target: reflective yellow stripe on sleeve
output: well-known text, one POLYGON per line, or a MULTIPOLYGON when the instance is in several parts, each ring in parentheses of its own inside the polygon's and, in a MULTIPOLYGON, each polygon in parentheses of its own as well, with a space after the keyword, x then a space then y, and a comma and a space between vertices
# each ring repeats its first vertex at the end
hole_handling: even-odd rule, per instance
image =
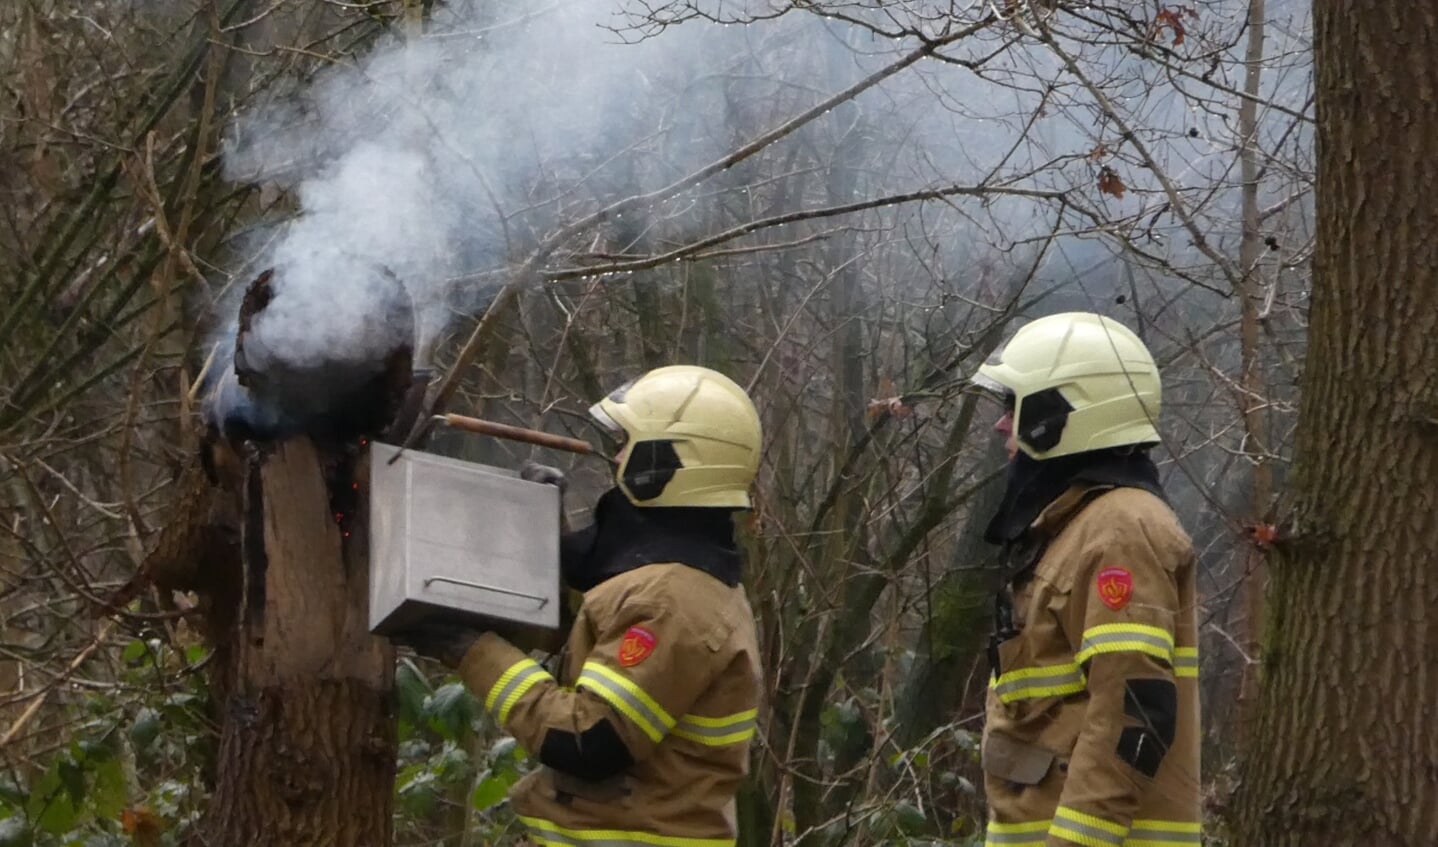
POLYGON ((1174 652, 1173 668, 1176 677, 1198 678, 1199 674, 1199 653, 1197 647, 1177 647, 1174 652))
POLYGON ((1051 824, 1050 820, 1035 821, 1015 823, 1004 823, 989 821, 985 833, 985 847, 1044 847, 1047 840, 1047 833, 1051 824))
POLYGON ((1201 824, 1197 822, 1187 822, 1139 819, 1134 820, 1124 843, 1124 847, 1196 847, 1201 844, 1201 824))
POLYGON ((1108 847, 1120 844, 1124 847, 1200 847, 1202 825, 1197 822, 1135 819, 1125 835, 1122 825, 1061 807, 1055 819, 1012 823, 988 822, 985 835, 985 847, 1045 847, 1049 833, 1088 847, 1108 847))
POLYGON ((757 710, 752 709, 726 716, 711 717, 688 714, 682 716, 671 730, 673 735, 708 746, 724 746, 749 740, 754 736, 757 710))
POLYGON ((1003 673, 996 679, 991 679, 990 685, 1003 703, 1011 703, 1020 700, 1059 696, 1081 692, 1085 689, 1086 681, 1083 673, 1077 662, 1057 665, 1014 669, 1003 673))
POLYGON ((696 838, 668 836, 636 831, 614 830, 579 830, 566 828, 544 819, 519 816, 520 821, 530 829, 533 839, 540 845, 556 845, 560 847, 734 847, 736 841, 732 838, 696 838))
POLYGON ((588 660, 583 667, 575 686, 589 689, 628 718, 652 741, 658 743, 675 724, 675 720, 651 697, 641 688, 622 674, 598 662, 588 660))
POLYGON ((1172 664, 1174 652, 1174 639, 1172 633, 1159 627, 1139 624, 1115 623, 1092 627, 1084 631, 1079 649, 1074 658, 1081 666, 1095 655, 1125 652, 1141 652, 1172 664))
POLYGON ((1060 805, 1056 810, 1048 834, 1069 840, 1084 847, 1123 847, 1129 830, 1127 826, 1074 810, 1060 805))
POLYGON ((525 657, 505 670, 490 690, 485 699, 485 709, 495 716, 500 726, 504 725, 513 706, 535 685, 546 680, 553 681, 552 677, 535 661, 525 657))

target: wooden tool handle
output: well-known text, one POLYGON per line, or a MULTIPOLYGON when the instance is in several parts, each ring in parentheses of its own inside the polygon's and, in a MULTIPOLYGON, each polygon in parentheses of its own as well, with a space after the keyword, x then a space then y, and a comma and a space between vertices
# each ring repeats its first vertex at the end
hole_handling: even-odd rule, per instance
POLYGON ((585 441, 573 438, 451 413, 434 416, 449 426, 470 432, 502 438, 580 454, 592 454, 596 451, 591 444, 585 441))

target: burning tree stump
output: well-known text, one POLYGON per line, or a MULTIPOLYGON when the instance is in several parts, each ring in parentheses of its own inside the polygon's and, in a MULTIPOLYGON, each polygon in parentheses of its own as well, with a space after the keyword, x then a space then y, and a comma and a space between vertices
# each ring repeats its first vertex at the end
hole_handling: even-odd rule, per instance
MULTIPOLYGON (((210 669, 220 740, 213 773, 214 799, 187 843, 201 847, 389 847, 397 750, 393 703, 394 652, 388 641, 368 633, 368 438, 409 428, 410 420, 394 420, 401 409, 417 409, 424 382, 410 383, 412 310, 397 280, 392 301, 371 317, 387 330, 386 343, 356 358, 286 358, 287 349, 249 337, 262 310, 282 303, 283 289, 273 291, 268 271, 250 284, 231 352, 226 349, 207 391, 205 465, 214 498, 236 501, 238 550, 213 560, 210 572, 190 548, 191 569, 158 565, 149 578, 162 588, 191 588, 202 595, 203 631, 214 648, 210 669)), ((165 534, 177 543, 216 534, 181 525, 165 534)), ((216 512, 188 502, 180 505, 197 525, 216 512)), ((168 550, 163 562, 185 561, 187 556, 168 550)))
POLYGON ((197 844, 255 847, 379 847, 389 845, 396 746, 392 701, 394 653, 387 641, 367 633, 368 558, 362 493, 341 527, 332 513, 334 474, 309 438, 294 438, 251 460, 245 482, 244 587, 230 667, 216 670, 229 673, 214 799, 199 829, 197 844))

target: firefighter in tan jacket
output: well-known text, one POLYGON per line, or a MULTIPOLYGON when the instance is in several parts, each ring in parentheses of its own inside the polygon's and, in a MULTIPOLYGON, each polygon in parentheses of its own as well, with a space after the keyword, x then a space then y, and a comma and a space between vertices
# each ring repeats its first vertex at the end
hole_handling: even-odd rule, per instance
POLYGON ((987 529, 987 540, 1006 547, 1012 576, 996 601, 996 627, 990 649, 991 677, 982 755, 990 814, 985 843, 991 847, 1196 847, 1200 844, 1198 655, 1195 556, 1189 539, 1166 502, 1148 448, 1160 439, 1153 424, 1159 411, 1160 375, 1149 352, 1135 334, 1114 320, 1087 313, 1065 313, 1027 323, 980 368, 974 382, 1000 394, 1009 409, 995 428, 1009 437, 1010 463, 1003 503, 987 529))
POLYGON ((511 804, 536 844, 581 847, 727 847, 736 843, 735 795, 748 769, 761 688, 755 623, 740 580, 742 559, 733 539, 732 513, 750 506, 748 490, 758 468, 761 434, 756 409, 741 387, 718 372, 688 365, 654 369, 590 407, 593 417, 624 439, 614 486, 596 505, 593 526, 562 538, 562 569, 567 585, 585 593, 556 676, 493 631, 480 634, 441 625, 417 629, 400 639, 452 665, 501 726, 542 763, 511 790, 511 804))

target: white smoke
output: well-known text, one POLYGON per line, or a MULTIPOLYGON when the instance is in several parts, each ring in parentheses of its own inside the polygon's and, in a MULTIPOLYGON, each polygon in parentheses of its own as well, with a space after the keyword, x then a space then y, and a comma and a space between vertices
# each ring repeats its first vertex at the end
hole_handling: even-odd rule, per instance
MULTIPOLYGON (((415 307, 421 355, 452 316, 478 312, 509 269, 556 228, 618 198, 664 186, 916 46, 913 39, 875 36, 817 16, 797 13, 747 27, 694 19, 631 44, 624 0, 563 0, 542 6, 466 1, 439 6, 423 37, 387 34, 365 57, 330 68, 235 122, 224 162, 228 177, 292 190, 300 208, 249 267, 275 267, 276 298, 252 331, 264 347, 299 365, 364 355, 389 336, 377 320, 394 289, 389 273, 401 280, 415 307)), ((955 58, 986 62, 982 75, 952 64, 925 61, 799 132, 782 144, 838 146, 857 142, 845 132, 883 133, 856 143, 894 149, 881 179, 866 162, 849 198, 817 198, 833 202, 944 183, 1017 177, 1021 186, 1092 191, 1094 167, 1084 155, 1115 133, 1092 119, 1092 107, 1045 50, 1029 45, 992 55, 1012 33, 998 27, 948 51, 955 58)), ((1209 129, 1193 142, 1182 104, 1155 99, 1146 116, 1150 138, 1182 183, 1208 180, 1232 155, 1198 159, 1193 149, 1208 143, 1209 129)), ((1041 201, 968 202, 972 221, 947 230, 952 241, 973 237, 967 226, 1000 245, 1047 233, 1053 216, 1041 201)), ((698 188, 694 196, 712 205, 721 191, 744 193, 752 216, 764 211, 748 193, 748 179, 758 192, 765 175, 742 172, 749 163, 698 188)), ((916 0, 880 14, 926 28, 937 6, 916 0)), ((617 253, 654 228, 641 210, 605 248, 617 253)), ((703 210, 684 219, 682 198, 653 214, 703 229, 716 226, 703 210)), ((774 6, 767 2, 719 4, 719 11, 744 12, 774 6)), ((1168 218, 1173 254, 1194 252, 1168 218)), ((1132 188, 1149 179, 1137 169, 1125 170, 1132 188)), ((816 197, 795 197, 789 207, 815 206, 816 197)), ((1141 200, 1157 209, 1164 199, 1151 191, 1141 200)))
MULTIPOLYGON (((293 190, 300 208, 248 267, 274 267, 276 297, 250 331, 258 346, 300 366, 373 354, 390 335, 377 321, 393 298, 392 275, 400 280, 415 306, 421 353, 451 317, 481 308, 506 267, 570 210, 593 205, 594 183, 623 173, 622 154, 639 158, 654 132, 693 132, 694 126, 655 87, 671 92, 705 70, 702 57, 723 47, 698 50, 699 26, 627 46, 606 26, 616 20, 600 3, 577 3, 519 12, 517 20, 487 20, 480 12, 488 3, 445 6, 421 39, 389 35, 354 65, 337 66, 237 121, 225 155, 227 177, 293 190)), ((684 169, 717 154, 724 139, 693 138, 671 168, 684 169)), ((608 190, 639 191, 637 182, 608 190)))

